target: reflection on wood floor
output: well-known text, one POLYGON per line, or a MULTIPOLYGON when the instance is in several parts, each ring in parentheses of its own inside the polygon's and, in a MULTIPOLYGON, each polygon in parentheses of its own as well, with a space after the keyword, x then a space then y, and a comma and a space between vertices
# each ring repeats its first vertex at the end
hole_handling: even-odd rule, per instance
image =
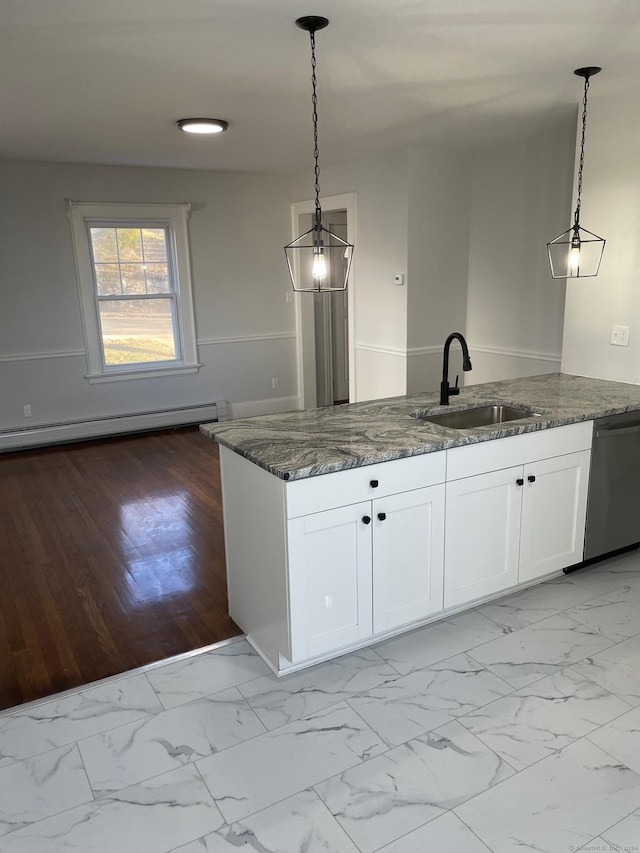
POLYGON ((223 531, 217 446, 194 427, 0 455, 0 708, 5 708, 210 644, 241 633, 227 613, 223 531))

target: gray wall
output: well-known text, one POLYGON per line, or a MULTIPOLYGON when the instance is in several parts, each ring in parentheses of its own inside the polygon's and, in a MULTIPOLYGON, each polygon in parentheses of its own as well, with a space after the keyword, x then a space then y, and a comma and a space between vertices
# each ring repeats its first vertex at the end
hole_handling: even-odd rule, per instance
POLYGON ((0 293, 0 429, 193 405, 221 398, 231 402, 234 415, 296 407, 297 399, 293 303, 284 301, 289 286, 282 248, 290 234, 289 182, 283 177, 162 169, 0 162, 0 293), (191 202, 189 227, 199 359, 204 365, 196 375, 158 377, 92 385, 85 380, 86 362, 70 233, 65 206, 65 198, 86 201, 155 202, 191 202), (23 404, 33 406, 33 418, 23 418, 23 404), (272 390, 272 377, 279 377, 279 390, 272 390))
MULTIPOLYGON (((565 372, 640 384, 640 116, 636 108, 640 91, 632 90, 609 96, 590 95, 581 220, 582 226, 605 238, 607 242, 598 277, 569 280, 567 286, 562 367, 565 372), (630 327, 629 347, 610 345, 611 328, 614 324, 630 327)), ((565 219, 572 214, 566 209, 565 219)))
POLYGON ((575 145, 575 118, 548 123, 534 136, 477 152, 472 157, 472 177, 470 209, 469 278, 467 317, 467 332, 474 349, 474 370, 468 377, 468 382, 481 382, 559 370, 562 341, 565 282, 551 279, 545 244, 568 227, 575 145))

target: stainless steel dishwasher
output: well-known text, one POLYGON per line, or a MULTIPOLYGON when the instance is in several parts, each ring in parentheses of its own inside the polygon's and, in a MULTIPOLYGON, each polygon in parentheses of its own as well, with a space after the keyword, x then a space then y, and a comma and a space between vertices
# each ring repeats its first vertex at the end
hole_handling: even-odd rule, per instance
POLYGON ((584 561, 590 560, 605 554, 634 546, 640 541, 640 410, 597 419, 594 423, 585 542, 584 561))

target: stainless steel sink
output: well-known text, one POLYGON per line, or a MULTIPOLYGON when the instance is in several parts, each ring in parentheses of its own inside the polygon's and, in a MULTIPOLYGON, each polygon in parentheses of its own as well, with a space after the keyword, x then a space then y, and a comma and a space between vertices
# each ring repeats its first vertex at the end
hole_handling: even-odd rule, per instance
POLYGON ((441 414, 413 413, 414 417, 442 426, 460 430, 483 426, 499 424, 532 417, 541 417, 538 413, 505 405, 497 404, 476 407, 458 411, 446 412, 441 414))

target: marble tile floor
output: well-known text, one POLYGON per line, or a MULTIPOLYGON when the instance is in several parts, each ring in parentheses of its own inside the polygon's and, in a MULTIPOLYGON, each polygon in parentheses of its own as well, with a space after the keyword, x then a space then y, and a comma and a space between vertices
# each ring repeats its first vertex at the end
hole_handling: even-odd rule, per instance
POLYGON ((0 714, 0 853, 238 853, 496 853, 556 853, 640 851, 640 552, 629 553, 299 673, 277 680, 243 638, 190 657, 0 714))

